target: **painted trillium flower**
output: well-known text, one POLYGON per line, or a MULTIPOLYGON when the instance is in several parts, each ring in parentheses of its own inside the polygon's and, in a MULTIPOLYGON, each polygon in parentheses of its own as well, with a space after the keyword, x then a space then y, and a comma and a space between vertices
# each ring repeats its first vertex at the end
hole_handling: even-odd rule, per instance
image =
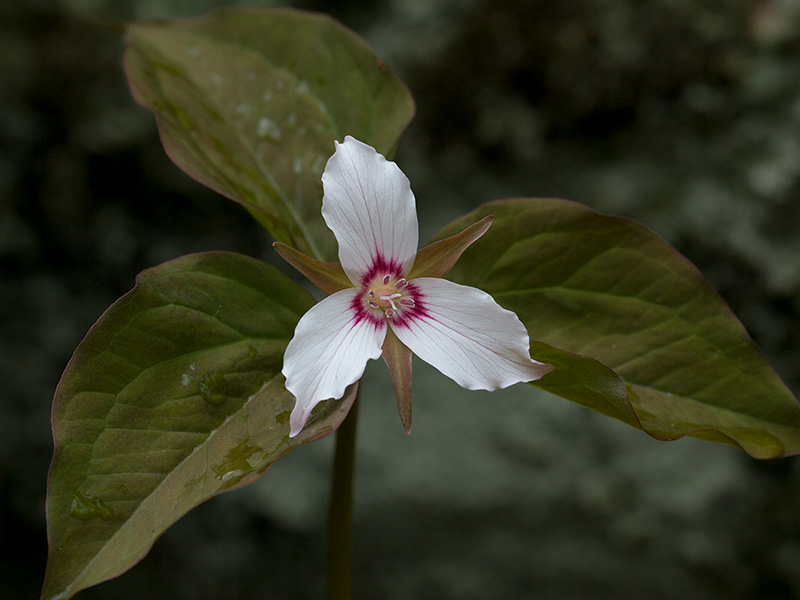
POLYGON ((321 401, 343 397, 346 387, 361 379, 368 360, 384 356, 394 381, 401 420, 408 433, 411 425, 411 351, 466 389, 496 390, 520 382, 537 380, 553 368, 529 357, 529 333, 515 314, 500 307, 488 293, 442 279, 464 250, 490 227, 490 216, 460 233, 417 252, 418 228, 414 196, 407 178, 398 167, 370 147, 348 135, 328 161, 322 177, 324 192, 321 214, 338 241, 341 265, 316 261, 283 244, 275 244, 276 251, 329 295, 303 315, 285 352, 283 371, 287 388, 297 399, 290 418, 290 437, 300 433, 314 407, 321 401))

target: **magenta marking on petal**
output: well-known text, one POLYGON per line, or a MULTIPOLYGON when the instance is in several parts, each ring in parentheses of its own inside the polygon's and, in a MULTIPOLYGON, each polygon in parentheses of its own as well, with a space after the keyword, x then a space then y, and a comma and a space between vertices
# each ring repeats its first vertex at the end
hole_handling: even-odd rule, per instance
POLYGON ((383 277, 387 275, 391 275, 399 278, 405 275, 401 270, 402 266, 400 263, 393 260, 387 261, 381 253, 377 253, 373 259, 372 263, 367 272, 362 275, 361 282, 362 286, 366 287, 375 277, 379 276, 383 277))
POLYGON ((357 291, 353 297, 350 304, 350 309, 353 311, 355 319, 355 325, 365 320, 371 322, 376 328, 376 329, 385 324, 385 319, 367 310, 364 305, 363 300, 363 291, 357 291))

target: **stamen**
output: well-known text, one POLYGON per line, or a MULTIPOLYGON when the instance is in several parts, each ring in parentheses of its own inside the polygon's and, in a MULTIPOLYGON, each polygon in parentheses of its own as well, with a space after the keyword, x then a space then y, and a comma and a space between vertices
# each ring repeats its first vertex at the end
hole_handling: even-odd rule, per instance
POLYGON ((415 300, 407 296, 406 290, 410 283, 403 277, 398 278, 393 273, 385 273, 367 284, 372 287, 367 289, 362 301, 364 301, 370 310, 382 310, 387 318, 397 317, 402 311, 416 306, 415 300))

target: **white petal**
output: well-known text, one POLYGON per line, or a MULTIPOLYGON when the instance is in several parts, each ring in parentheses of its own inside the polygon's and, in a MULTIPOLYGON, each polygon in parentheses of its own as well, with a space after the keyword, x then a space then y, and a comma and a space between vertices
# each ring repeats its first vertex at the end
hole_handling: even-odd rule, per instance
POLYGON ((515 314, 499 306, 490 295, 478 289, 459 285, 443 279, 433 278, 418 278, 411 281, 422 291, 416 303, 419 309, 413 317, 389 322, 399 339, 424 361, 430 364, 465 388, 489 390, 504 388, 515 383, 536 380, 551 370, 551 366, 532 360, 529 354, 529 337, 524 326, 515 314))
POLYGON ((363 283, 362 279, 376 263, 382 263, 406 276, 413 265, 418 243, 418 225, 414 198, 408 179, 394 162, 388 161, 373 148, 347 135, 343 143, 337 143, 337 149, 328 162, 322 177, 324 191, 322 215, 338 241, 340 262, 351 281, 358 287, 363 283))
POLYGON ((351 288, 334 293, 311 308, 300 320, 284 355, 283 373, 286 378, 286 387, 297 399, 290 418, 290 436, 294 436, 303 428, 310 413, 316 404, 327 399, 342 397, 346 387, 362 377, 368 359, 379 359, 386 332, 385 319, 377 320, 364 312, 358 313, 353 307, 357 291, 351 288))

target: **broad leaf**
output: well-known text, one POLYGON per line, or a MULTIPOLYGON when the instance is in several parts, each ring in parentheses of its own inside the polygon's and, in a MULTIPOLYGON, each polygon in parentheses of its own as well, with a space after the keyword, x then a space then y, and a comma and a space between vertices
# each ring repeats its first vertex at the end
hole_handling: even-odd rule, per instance
POLYGON ((77 349, 60 382, 53 405, 54 453, 48 488, 48 529, 50 554, 42 598, 69 598, 80 590, 122 573, 144 557, 157 537, 193 507, 220 492, 252 482, 293 447, 323 437, 338 427, 352 404, 354 389, 340 401, 323 403, 299 436, 289 439, 289 415, 295 401, 285 389, 280 372, 284 350, 300 317, 313 303, 313 299, 282 273, 254 259, 230 253, 210 253, 183 257, 140 273, 135 288, 108 309, 77 349))
POLYGON ((359 37, 328 17, 289 9, 226 9, 192 20, 130 25, 127 29, 126 73, 135 100, 155 112, 164 146, 172 160, 193 178, 245 206, 279 240, 319 259, 336 258, 335 240, 321 218, 321 175, 335 144, 349 134, 375 147, 381 153, 390 155, 413 113, 413 100, 403 84, 359 37))
POLYGON ((438 237, 446 237, 489 213, 495 215, 491 229, 464 253, 448 278, 489 291, 501 305, 517 313, 534 338, 555 348, 532 347, 533 358, 554 363, 556 369, 535 385, 641 428, 658 439, 674 439, 687 435, 738 446, 756 458, 767 458, 800 453, 800 407, 723 301, 684 257, 651 231, 628 219, 604 216, 578 204, 556 199, 515 199, 489 203, 448 226, 438 237))

